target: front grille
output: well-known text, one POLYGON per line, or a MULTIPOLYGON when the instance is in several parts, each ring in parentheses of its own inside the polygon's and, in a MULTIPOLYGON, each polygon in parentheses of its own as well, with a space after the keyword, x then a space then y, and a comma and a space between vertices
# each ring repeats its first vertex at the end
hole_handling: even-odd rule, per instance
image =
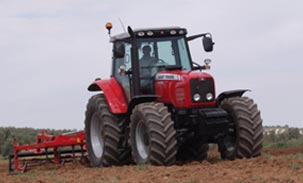
POLYGON ((209 102, 213 101, 215 97, 214 88, 214 82, 212 78, 194 78, 196 79, 192 79, 191 78, 190 83, 191 101, 194 103, 201 102, 209 102), (199 93, 201 97, 200 100, 194 102, 193 95, 197 93, 199 93), (211 100, 210 101, 206 99, 206 94, 208 93, 212 93, 213 95, 213 99, 211 100))

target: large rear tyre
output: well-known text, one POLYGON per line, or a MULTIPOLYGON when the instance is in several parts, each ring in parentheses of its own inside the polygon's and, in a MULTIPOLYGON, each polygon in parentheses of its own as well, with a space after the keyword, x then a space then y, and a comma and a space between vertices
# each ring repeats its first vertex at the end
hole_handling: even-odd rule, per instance
POLYGON ((85 124, 86 142, 90 164, 92 167, 105 166, 119 165, 123 162, 125 163, 130 157, 130 151, 125 150, 121 147, 124 139, 122 126, 123 120, 119 118, 119 116, 112 114, 109 110, 108 105, 106 99, 101 93, 90 98, 87 106, 85 124))
POLYGON ((219 150, 223 159, 248 158, 259 156, 261 154, 263 139, 263 132, 262 121, 259 110, 253 100, 247 97, 234 97, 225 99, 221 102, 220 107, 228 112, 230 121, 229 134, 225 138, 222 143, 219 143, 219 150))
POLYGON ((175 163, 177 150, 176 131, 174 128, 174 124, 171 119, 171 115, 168 111, 166 107, 161 103, 145 103, 139 104, 133 109, 131 117, 130 134, 130 142, 132 149, 132 154, 134 161, 138 164, 167 165, 171 165, 175 163))

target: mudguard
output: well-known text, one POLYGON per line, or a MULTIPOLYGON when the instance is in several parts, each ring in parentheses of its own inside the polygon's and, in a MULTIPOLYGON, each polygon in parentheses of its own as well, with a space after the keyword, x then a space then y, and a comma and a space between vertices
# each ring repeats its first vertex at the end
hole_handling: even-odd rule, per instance
POLYGON ((127 111, 128 106, 126 101, 124 93, 122 88, 119 84, 116 79, 112 77, 112 78, 105 80, 97 80, 91 84, 88 88, 89 91, 103 91, 104 94, 106 98, 111 112, 115 114, 117 114, 126 113, 127 111))
POLYGON ((133 97, 129 104, 128 109, 128 115, 130 116, 134 107, 139 104, 142 103, 147 102, 151 102, 155 101, 160 97, 156 95, 142 95, 140 96, 141 95, 133 97))
POLYGON ((223 99, 224 100, 226 98, 237 97, 237 96, 241 97, 245 92, 250 91, 252 90, 246 89, 241 89, 239 90, 233 90, 222 92, 217 98, 217 105, 219 106, 223 99))

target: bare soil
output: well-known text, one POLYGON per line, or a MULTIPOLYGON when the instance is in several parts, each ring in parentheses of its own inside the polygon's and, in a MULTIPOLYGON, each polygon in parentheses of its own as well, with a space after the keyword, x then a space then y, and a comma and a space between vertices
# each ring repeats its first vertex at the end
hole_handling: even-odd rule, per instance
POLYGON ((0 183, 22 183, 26 182, 37 183, 65 183, 69 182, 86 183, 149 183, 165 182, 163 183, 209 183, 207 182, 221 183, 303 183, 303 147, 297 147, 295 148, 271 149, 265 149, 260 157, 249 159, 241 159, 233 161, 225 161, 221 160, 219 154, 214 150, 210 152, 208 160, 201 163, 197 162, 185 163, 181 165, 176 165, 168 167, 150 166, 139 166, 135 165, 129 166, 101 168, 90 168, 83 165, 78 162, 71 163, 67 163, 63 166, 49 163, 34 167, 30 167, 29 172, 12 175, 8 174, 8 161, 0 161, 0 183))

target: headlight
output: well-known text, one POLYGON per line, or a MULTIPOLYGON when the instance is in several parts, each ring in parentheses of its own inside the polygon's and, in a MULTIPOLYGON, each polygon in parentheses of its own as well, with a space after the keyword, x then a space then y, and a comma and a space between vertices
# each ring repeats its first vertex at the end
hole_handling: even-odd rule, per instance
POLYGON ((200 94, 198 93, 197 93, 193 95, 193 100, 196 102, 200 100, 201 98, 200 94))
POLYGON ((207 93, 206 95, 206 99, 209 101, 213 100, 213 94, 211 93, 207 93))

